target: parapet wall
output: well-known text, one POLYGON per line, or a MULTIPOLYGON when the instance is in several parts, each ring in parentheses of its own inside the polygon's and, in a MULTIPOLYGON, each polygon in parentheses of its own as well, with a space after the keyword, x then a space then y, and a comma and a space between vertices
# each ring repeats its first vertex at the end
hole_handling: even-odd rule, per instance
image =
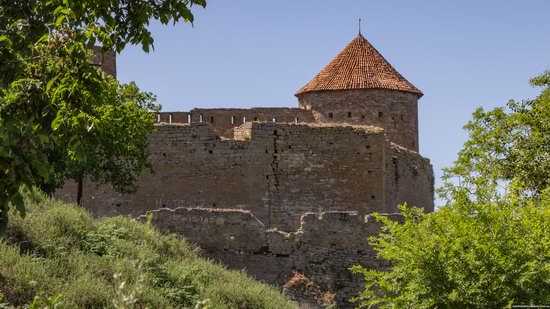
POLYGON ((313 114, 309 111, 298 108, 253 108, 249 109, 233 108, 201 109, 196 108, 188 112, 162 112, 157 114, 157 122, 160 123, 164 122, 169 124, 176 123, 205 123, 209 124, 214 134, 227 138, 233 138, 235 128, 247 122, 258 121, 263 122, 296 123, 311 123, 315 121, 313 114))
MULTIPOLYGON (((433 178, 429 162, 414 152, 402 150, 388 142, 380 129, 364 126, 249 122, 236 128, 234 139, 221 139, 212 132, 209 125, 202 123, 159 125, 157 131, 150 135, 149 146, 155 174, 144 173, 139 180, 137 193, 130 195, 117 194, 107 185, 98 186, 86 181, 84 188, 83 203, 95 216, 122 215, 138 216, 149 210, 161 208, 192 207, 241 209, 250 211, 266 226, 288 231, 298 228, 301 215, 307 212, 328 211, 356 211, 361 215, 374 212, 396 212, 396 204, 406 202, 424 208, 428 211, 433 210, 433 178)), ((55 195, 66 201, 74 201, 77 189, 73 183, 69 183, 55 195)))
MULTIPOLYGON (((153 217, 151 222, 163 231, 184 235, 187 240, 200 246, 204 250, 203 255, 219 261, 233 269, 245 269, 247 273, 258 279, 281 287, 290 280, 294 272, 303 274, 317 284, 322 292, 335 293, 339 308, 350 306, 349 300, 360 292, 363 287, 359 277, 351 274, 348 269, 354 265, 361 265, 371 268, 382 269, 388 266, 387 262, 376 258, 375 253, 368 245, 368 237, 378 235, 380 226, 371 216, 364 217, 355 212, 337 212, 307 213, 301 217, 299 229, 289 233, 268 229, 250 211, 207 209, 176 208, 178 209, 161 209, 149 212, 153 217)), ((139 220, 146 221, 148 216, 141 216, 139 220)), ((389 215, 396 220, 399 215, 389 215)), ((309 299, 314 304, 316 299, 309 299)))

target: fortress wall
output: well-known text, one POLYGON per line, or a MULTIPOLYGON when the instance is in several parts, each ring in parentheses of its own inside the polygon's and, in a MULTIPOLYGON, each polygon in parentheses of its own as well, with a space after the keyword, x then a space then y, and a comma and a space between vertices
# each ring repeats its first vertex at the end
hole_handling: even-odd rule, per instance
POLYGON ((420 156, 415 152, 391 143, 391 147, 387 148, 388 154, 386 155, 387 161, 386 179, 387 197, 387 207, 395 210, 395 206, 407 202, 409 206, 423 207, 425 211, 430 212, 434 210, 434 180, 433 169, 429 160, 420 156))
POLYGON ((93 64, 98 66, 102 69, 108 74, 116 78, 117 73, 116 70, 116 53, 112 50, 102 51, 101 47, 94 47, 93 50, 94 56, 92 62, 93 64))
MULTIPOLYGON (((384 191, 385 159, 385 140, 382 131, 368 127, 292 125, 288 126, 273 126, 273 131, 276 138, 273 145, 274 160, 272 166, 274 179, 272 183, 273 189, 270 198, 274 206, 271 210, 271 225, 284 229, 294 229, 298 227, 298 219, 301 214, 314 211, 341 210, 354 210, 363 215, 367 213, 384 209, 386 204, 384 191)), ((253 131, 252 141, 269 127, 266 123, 259 128, 253 131)))
MULTIPOLYGON (((433 178, 430 165, 416 153, 397 148, 390 148, 381 131, 372 128, 337 125, 263 123, 253 122, 237 127, 234 140, 221 140, 212 132, 208 124, 159 125, 158 130, 151 135, 149 145, 155 174, 144 173, 139 180, 137 193, 130 195, 117 194, 107 185, 98 186, 86 181, 84 190, 83 203, 95 216, 120 215, 138 216, 148 210, 160 208, 193 207, 246 209, 252 211, 256 217, 268 226, 286 230, 298 228, 301 214, 312 211, 343 210, 357 211, 362 215, 375 211, 384 212, 394 212, 396 203, 406 201, 433 210, 433 178)), ((74 202, 77 189, 75 183, 68 183, 55 195, 66 201, 74 202)))
POLYGON ((299 95, 300 106, 313 112, 316 121, 324 123, 346 123, 360 125, 370 125, 383 128, 389 140, 410 149, 418 151, 418 111, 417 102, 419 97, 415 94, 406 92, 382 89, 364 89, 359 90, 319 91, 306 93, 299 95))
POLYGON ((233 138, 233 129, 241 125, 246 122, 256 121, 265 122, 270 122, 293 123, 309 123, 314 122, 314 118, 311 112, 298 108, 254 108, 248 109, 230 108, 208 109, 200 109, 196 108, 188 112, 161 112, 157 118, 159 122, 172 123, 189 123, 189 119, 193 123, 209 123, 214 133, 222 137, 233 138))
MULTIPOLYGON (((379 225, 370 217, 364 217, 355 212, 325 212, 317 214, 310 213, 302 216, 299 229, 289 233, 268 229, 248 211, 179 208, 177 209, 161 209, 150 212, 153 216, 152 223, 165 232, 171 232, 185 236, 187 240, 196 244, 204 250, 203 255, 219 261, 233 269, 244 269, 256 279, 280 286, 286 283, 285 290, 290 293, 303 293, 288 286, 288 280, 293 276, 293 272, 299 272, 314 281, 320 288, 321 292, 335 292, 339 307, 349 307, 348 301, 363 289, 359 277, 351 274, 347 268, 358 264, 372 268, 381 269, 388 267, 387 262, 377 259, 374 251, 368 246, 368 237, 375 235, 379 232, 379 225)), ((312 303, 321 295, 307 295, 312 303)), ((145 221, 147 216, 141 216, 140 220, 145 221)), ((392 215, 396 220, 398 215, 392 215)))
MULTIPOLYGON (((258 217, 267 220, 268 186, 265 176, 271 173, 270 164, 272 157, 269 150, 273 143, 260 140, 254 141, 240 141, 232 140, 222 141, 212 132, 207 124, 161 125, 157 127, 157 131, 152 133, 149 139, 150 156, 154 166, 154 174, 144 173, 139 177, 137 193, 128 195, 115 193, 109 185, 96 186, 88 180, 84 184, 83 205, 96 216, 124 215, 139 216, 148 210, 162 208, 175 208, 181 206, 220 208, 253 209, 258 217)), ((56 196, 67 201, 74 201, 76 190, 70 188, 71 183, 57 192, 56 196)))
MULTIPOLYGON (((385 181, 386 173, 385 160, 387 144, 381 131, 370 127, 333 126, 252 122, 239 127, 235 140, 221 140, 212 132, 207 124, 158 125, 158 130, 151 135, 149 145, 155 174, 144 173, 139 180, 137 193, 130 195, 117 194, 107 185, 97 186, 86 180, 82 202, 95 216, 120 215, 138 216, 149 210, 161 208, 194 207, 243 209, 252 211, 257 218, 268 226, 286 230, 296 229, 299 225, 299 218, 304 212, 334 210, 355 210, 362 215, 374 211, 394 211, 386 207, 385 181)), ((74 201, 77 189, 74 184, 69 183, 56 193, 57 197, 67 201, 74 201)))

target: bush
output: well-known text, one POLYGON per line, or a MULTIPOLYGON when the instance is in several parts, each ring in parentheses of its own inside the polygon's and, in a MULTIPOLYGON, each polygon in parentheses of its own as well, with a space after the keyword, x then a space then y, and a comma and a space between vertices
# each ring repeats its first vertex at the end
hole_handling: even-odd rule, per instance
POLYGON ((209 308, 289 308, 291 307, 275 288, 254 281, 241 272, 230 271, 215 263, 201 259, 194 248, 184 240, 173 235, 163 235, 152 226, 139 223, 123 217, 114 217, 95 220, 84 210, 76 206, 62 203, 34 194, 27 197, 29 211, 24 220, 18 216, 11 217, 12 223, 4 240, 0 240, 0 291, 3 301, 15 306, 21 306, 32 303, 37 295, 60 295, 56 301, 61 303, 64 308, 130 307, 171 308, 193 307, 198 303, 206 303, 209 308))
POLYGON ((426 215, 419 210, 402 208, 406 219, 404 224, 390 221, 382 216, 377 217, 384 223, 383 232, 380 236, 371 238, 371 242, 380 257, 389 260, 392 265, 388 272, 355 267, 355 271, 363 274, 367 282, 365 291, 359 297, 363 306, 374 305, 384 308, 409 307, 422 308, 500 308, 515 305, 545 305, 550 303, 550 229, 550 197, 545 195, 540 201, 517 201, 455 204, 426 215))

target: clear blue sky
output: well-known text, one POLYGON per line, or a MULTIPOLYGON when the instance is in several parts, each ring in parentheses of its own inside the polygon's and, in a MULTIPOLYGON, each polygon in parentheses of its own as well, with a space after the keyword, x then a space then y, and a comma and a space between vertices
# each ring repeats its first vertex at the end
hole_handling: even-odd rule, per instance
POLYGON ((420 153, 431 159, 437 178, 441 175, 441 168, 453 162, 466 137, 462 128, 476 107, 491 108, 504 105, 509 99, 533 98, 539 91, 528 86, 528 79, 550 68, 550 0, 467 0, 455 1, 427 0, 359 0, 349 1, 279 0, 275 1, 241 0, 234 1, 208 0, 207 9, 195 8, 195 27, 182 23, 172 26, 152 25, 156 50, 147 55, 137 47, 128 47, 118 58, 118 77, 123 82, 136 81, 141 88, 156 94, 165 111, 183 111, 198 107, 297 107, 295 91, 307 82, 349 42, 357 35, 357 20, 363 19, 363 34, 401 74, 423 91, 425 95, 419 102, 420 153))

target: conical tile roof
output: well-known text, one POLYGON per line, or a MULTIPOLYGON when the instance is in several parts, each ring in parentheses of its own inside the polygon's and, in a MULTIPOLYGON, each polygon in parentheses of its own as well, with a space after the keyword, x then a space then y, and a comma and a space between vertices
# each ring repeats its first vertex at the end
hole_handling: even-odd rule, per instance
POLYGON ((398 73, 386 59, 360 34, 356 38, 349 43, 344 49, 307 84, 297 91, 296 96, 309 92, 318 91, 336 90, 367 89, 378 88, 410 92, 422 96, 422 92, 398 73))

